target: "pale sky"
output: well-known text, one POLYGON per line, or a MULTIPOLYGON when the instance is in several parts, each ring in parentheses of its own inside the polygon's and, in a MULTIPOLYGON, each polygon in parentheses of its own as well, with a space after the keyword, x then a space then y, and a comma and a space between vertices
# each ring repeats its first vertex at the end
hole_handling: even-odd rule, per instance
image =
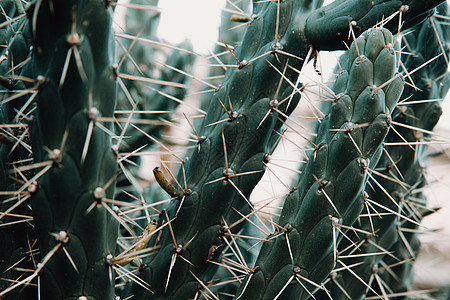
POLYGON ((192 41, 197 52, 206 53, 208 49, 211 49, 217 39, 218 27, 220 23, 221 14, 221 10, 225 5, 225 0, 160 0, 158 5, 161 9, 161 16, 158 34, 174 44, 183 41, 186 37, 192 41))

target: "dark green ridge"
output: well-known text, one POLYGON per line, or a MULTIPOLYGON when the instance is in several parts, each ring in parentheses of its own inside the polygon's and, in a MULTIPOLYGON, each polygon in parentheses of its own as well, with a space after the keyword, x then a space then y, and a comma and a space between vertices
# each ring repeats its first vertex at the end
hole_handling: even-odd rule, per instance
MULTIPOLYGON (((407 259, 414 259, 417 255, 419 245, 416 233, 403 233, 414 251, 414 256, 411 256, 400 236, 400 228, 418 228, 417 224, 409 221, 419 222, 426 211, 421 212, 419 208, 426 205, 426 199, 422 193, 414 192, 427 185, 424 174, 427 158, 427 145, 413 145, 414 151, 407 144, 400 146, 385 146, 390 158, 384 152, 376 168, 382 175, 374 175, 374 177, 392 198, 392 199, 374 183, 366 191, 370 200, 393 211, 398 212, 400 207, 403 218, 393 214, 377 217, 373 210, 371 219, 365 217, 360 219, 360 223, 353 226, 369 232, 376 231, 376 235, 368 236, 361 234, 349 237, 354 241, 363 242, 356 253, 369 253, 380 252, 382 248, 392 252, 394 256, 382 255, 342 260, 347 265, 364 262, 352 269, 366 284, 372 281, 376 273, 380 273, 392 283, 391 288, 399 292, 405 292, 410 285, 413 272, 410 261, 396 267, 394 271, 398 278, 392 278, 389 272, 382 268, 381 261, 386 260, 387 265, 407 259), (381 177, 386 176, 400 180, 403 184, 381 177), (396 162, 396 169, 393 165, 392 161, 396 162), (411 211, 418 213, 413 215, 411 211)), ((394 111, 393 118, 395 122, 418 128, 414 130, 394 125, 398 134, 391 130, 386 138, 386 142, 395 143, 405 143, 399 134, 408 142, 425 141, 431 136, 418 130, 432 131, 441 116, 441 100, 414 104, 406 103, 427 99, 443 99, 449 88, 449 77, 439 38, 444 48, 445 54, 448 58, 449 52, 447 44, 450 38, 450 31, 446 26, 433 21, 439 40, 436 35, 430 20, 427 21, 412 28, 410 33, 405 36, 406 50, 414 55, 402 55, 403 63, 407 70, 413 70, 432 59, 437 58, 410 76, 417 89, 406 85, 401 98, 407 100, 394 111)), ((335 279, 336 283, 327 285, 334 299, 348 299, 342 289, 353 299, 362 299, 367 293, 368 287, 348 271, 337 272, 335 279)), ((438 6, 438 14, 447 16, 447 3, 438 6)), ((382 207, 371 204, 380 213, 387 212, 382 207)), ((342 250, 349 246, 348 241, 344 240, 340 248, 342 250)), ((374 290, 379 290, 374 282, 374 290)), ((364 209, 364 213, 369 213, 364 209)))
MULTIPOLYGON (((111 11, 104 1, 53 0, 37 2, 29 9, 30 25, 33 41, 33 76, 38 82, 36 128, 31 135, 36 162, 51 161, 50 168, 37 181, 37 187, 30 201, 37 233, 41 259, 51 256, 40 274, 40 297, 51 299, 113 299, 114 293, 114 272, 109 261, 115 253, 118 225, 111 213, 111 204, 103 203, 103 198, 113 199, 117 166, 115 154, 112 148, 111 136, 95 125, 97 117, 112 117, 116 102, 116 78, 113 66, 114 56, 114 44, 111 26, 111 11)), ((107 128, 112 129, 111 123, 102 123, 107 128)))

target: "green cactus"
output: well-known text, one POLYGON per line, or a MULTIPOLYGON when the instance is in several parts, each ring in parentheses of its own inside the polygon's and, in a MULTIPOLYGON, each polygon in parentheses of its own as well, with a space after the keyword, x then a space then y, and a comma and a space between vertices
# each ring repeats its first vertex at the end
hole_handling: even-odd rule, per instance
POLYGON ((336 261, 336 252, 339 241, 342 237, 337 228, 342 224, 353 224, 363 207, 361 193, 368 178, 368 170, 376 165, 382 150, 382 143, 389 127, 390 114, 396 105, 403 88, 402 81, 395 73, 398 62, 398 47, 389 31, 372 29, 364 33, 352 44, 347 66, 342 66, 346 70, 337 78, 334 92, 337 97, 329 115, 322 121, 318 131, 315 148, 301 176, 297 189, 287 197, 273 238, 264 243, 253 270, 238 293, 238 299, 272 299, 280 297, 294 298, 296 294, 301 299, 307 298, 314 288, 319 286, 332 269, 336 261))
MULTIPOLYGON (((189 45, 167 46, 154 34, 159 13, 148 9, 158 1, 115 2, 98 0, 37 0, 24 9, 21 0, 2 0, 0 19, 1 60, 0 147, 0 237, 6 246, 0 249, 0 297, 14 299, 112 299, 300 299, 345 299, 408 292, 413 272, 413 261, 420 248, 416 231, 427 210, 409 206, 409 195, 425 185, 423 170, 427 155, 421 146, 393 145, 429 137, 440 115, 439 102, 407 103, 415 100, 441 98, 448 92, 448 79, 446 66, 448 34, 444 25, 428 23, 430 17, 444 0, 381 0, 377 1, 337 0, 322 8, 323 0, 293 0, 253 1, 253 13, 232 20, 248 23, 243 37, 219 38, 233 43, 225 46, 229 58, 225 74, 211 72, 211 83, 190 74, 194 54, 189 45), (333 102, 328 115, 321 115, 316 136, 307 140, 312 149, 294 190, 282 201, 280 213, 267 223, 249 197, 263 175, 291 115, 309 87, 302 83, 304 68, 321 51, 345 50, 350 48, 340 61, 341 70, 328 97, 333 102), (196 142, 189 143, 181 156, 170 149, 177 142, 161 134, 168 126, 178 126, 174 111, 187 94, 188 81, 193 78, 215 89, 212 96, 200 106, 208 108, 200 123, 194 123, 196 142), (168 176, 174 163, 170 161, 154 169, 155 182, 146 187, 132 167, 150 168, 137 158, 146 151, 165 149, 175 159, 179 174, 168 176), (112 35, 112 6, 128 6, 126 31, 112 35), (400 35, 391 35, 412 28, 405 38, 406 50, 400 51, 400 35), (388 211, 380 218, 367 208, 382 205, 388 211), (155 118, 143 111, 168 110, 155 118), (410 74, 406 72, 433 58, 432 62, 410 74), (432 28, 440 34, 442 44, 430 33, 432 28), (377 246, 393 253, 369 255, 380 250, 377 246), (403 51, 415 52, 416 56, 399 55, 403 51), (413 97, 397 105, 400 95, 404 99, 413 97)), ((246 1, 227 6, 230 11, 245 6, 246 1)), ((224 20, 222 28, 232 27, 224 20)), ((447 14, 441 5, 438 13, 447 14)))
MULTIPOLYGON (((112 65, 114 57, 110 14, 103 1, 38 1, 28 9, 30 20, 29 24, 33 42, 33 76, 35 81, 37 111, 30 135, 32 142, 34 162, 42 167, 35 171, 36 175, 22 187, 31 191, 29 203, 32 209, 41 263, 37 266, 36 271, 22 281, 28 284, 34 277, 39 276, 39 296, 49 299, 92 297, 99 299, 109 299, 113 297, 114 276, 108 263, 108 256, 114 256, 118 224, 109 212, 111 208, 103 199, 113 198, 115 186, 116 161, 109 134, 96 126, 97 118, 112 116, 115 104, 115 75, 112 65)), ((103 124, 107 129, 112 126, 103 124)))
MULTIPOLYGON (((435 34, 433 27, 433 18, 412 28, 412 33, 405 36, 408 52, 414 54, 406 56, 403 63, 408 70, 412 70, 433 59, 430 63, 409 76, 407 80, 413 80, 415 87, 408 86, 403 93, 402 98, 409 99, 396 108, 393 119, 396 131, 391 131, 386 139, 387 143, 399 143, 404 145, 385 146, 386 150, 376 168, 381 175, 375 174, 374 178, 381 186, 374 184, 367 191, 369 198, 377 204, 371 206, 379 211, 384 211, 383 207, 389 209, 392 214, 379 217, 372 211, 365 210, 366 215, 355 227, 374 234, 365 236, 360 233, 352 240, 359 245, 357 249, 351 248, 348 242, 344 242, 340 250, 348 249, 344 254, 353 253, 373 253, 385 251, 391 251, 394 255, 378 255, 347 259, 342 261, 347 265, 361 264, 351 269, 360 277, 355 277, 351 272, 344 270, 338 272, 333 280, 337 282, 334 287, 330 287, 334 299, 358 299, 367 293, 371 281, 375 285, 380 284, 375 282, 378 268, 383 271, 381 260, 387 260, 387 265, 403 262, 397 269, 407 268, 409 264, 408 259, 415 259, 418 249, 417 236, 414 232, 406 233, 400 232, 403 227, 417 229, 418 225, 414 221, 420 221, 425 212, 421 212, 421 207, 426 205, 425 199, 421 200, 422 196, 415 191, 427 185, 423 173, 426 157, 426 145, 419 144, 409 147, 404 140, 414 143, 419 140, 425 140, 439 119, 441 113, 439 101, 411 104, 407 103, 427 99, 442 99, 448 91, 448 79, 445 58, 448 54, 446 46, 444 55, 439 56, 442 51, 441 45, 446 45, 448 38, 448 29, 438 24, 434 24, 435 34), (406 243, 410 239, 411 245, 411 249, 406 243), (414 247, 416 253, 409 253, 414 247), (409 127, 403 127, 402 123, 409 127)), ((398 291, 406 292, 405 287, 410 284, 398 282, 391 287, 398 291)), ((441 14, 446 15, 446 4, 439 6, 441 14)), ((384 271, 386 277, 390 273, 384 271)))
MULTIPOLYGON (((149 267, 141 271, 144 281, 153 283, 152 287, 156 297, 175 298, 189 297, 196 292, 199 280, 209 280, 206 261, 215 259, 217 250, 222 247, 223 239, 228 230, 227 224, 232 224, 241 218, 241 214, 248 214, 252 208, 247 199, 253 187, 259 179, 270 144, 268 138, 273 130, 278 131, 281 125, 280 121, 273 123, 277 113, 285 109, 277 106, 278 99, 288 99, 292 88, 287 81, 295 82, 296 74, 292 69, 301 69, 302 61, 294 58, 289 62, 291 69, 287 69, 284 76, 287 80, 281 82, 279 91, 286 91, 278 95, 278 83, 280 74, 287 62, 288 57, 284 55, 276 55, 278 50, 300 58, 306 57, 308 51, 307 44, 301 41, 309 36, 308 22, 320 27, 323 22, 314 19, 314 13, 309 20, 307 15, 322 3, 305 5, 302 1, 295 2, 283 1, 255 5, 254 12, 257 18, 250 24, 242 43, 235 51, 237 68, 227 71, 223 84, 213 97, 207 114, 199 132, 199 150, 194 152, 186 164, 182 162, 183 171, 178 178, 183 188, 176 203, 169 209, 169 213, 160 217, 160 226, 173 218, 170 224, 171 230, 166 230, 161 239, 161 250, 150 260, 149 267), (206 126, 228 118, 228 123, 220 123, 213 127, 206 126), (253 173, 245 176, 237 176, 234 174, 244 174, 253 173), (214 213, 201 214, 202 211, 210 211, 214 213), (265 55, 266 62, 258 58, 265 55), (239 209, 240 215, 231 209, 239 209), (223 113, 222 104, 228 112, 223 113), (306 28, 304 34, 300 28, 306 28), (161 276, 167 270, 167 276, 161 276), (277 19, 277 11, 281 17, 277 19)), ((370 14, 366 17, 374 22, 379 15, 374 16, 370 14)), ((379 76, 386 81, 389 77, 384 74, 379 76)), ((395 101, 388 105, 392 110, 395 101)), ((393 63, 388 71, 396 67, 393 63)), ((420 8, 413 5, 412 10, 420 8)), ((380 85, 385 81, 376 82, 380 85)))
MULTIPOLYGON (((447 72, 445 60, 449 53, 448 42, 450 38, 448 27, 439 24, 437 17, 432 17, 421 25, 413 26, 414 34, 405 37, 408 48, 415 55, 405 61, 405 66, 409 69, 413 69, 426 61, 439 57, 411 76, 420 90, 414 92, 410 86, 405 92, 413 96, 407 101, 419 101, 423 99, 443 99, 449 90, 449 77, 447 72), (422 47, 427 43, 427 48, 422 47)), ((381 276, 393 293, 408 293, 414 274, 412 265, 420 250, 420 244, 418 236, 419 225, 403 220, 397 228, 399 238, 390 249, 402 263, 393 262, 393 257, 384 256, 382 265, 388 267, 380 267, 381 276), (393 277, 392 272, 398 275, 393 277)), ((406 183, 415 188, 401 194, 402 203, 410 212, 406 214, 409 219, 419 220, 434 211, 420 208, 426 204, 426 199, 422 192, 417 192, 427 184, 425 176, 427 157, 427 144, 415 146, 414 160, 409 169, 399 169, 407 174, 408 179, 406 183), (416 177, 409 175, 416 173, 416 177)), ((441 115, 440 101, 424 104, 412 105, 407 103, 401 106, 398 115, 399 123, 411 125, 415 130, 400 130, 400 133, 410 141, 425 141, 432 136, 428 132, 432 131, 441 115)), ((448 7, 446 3, 438 7, 438 13, 442 16, 448 16, 448 7)), ((402 152, 413 152, 409 147, 402 152)))

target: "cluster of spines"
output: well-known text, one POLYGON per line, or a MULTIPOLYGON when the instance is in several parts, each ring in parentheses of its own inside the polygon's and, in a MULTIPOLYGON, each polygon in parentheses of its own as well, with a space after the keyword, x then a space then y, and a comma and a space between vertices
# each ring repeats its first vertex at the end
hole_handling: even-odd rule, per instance
POLYGON ((164 129, 171 120, 175 110, 185 97, 190 79, 186 74, 190 73, 196 56, 189 41, 185 41, 176 46, 166 45, 165 49, 159 49, 162 43, 158 39, 156 32, 160 14, 156 7, 158 0, 151 3, 144 1, 133 1, 129 4, 137 5, 152 4, 155 10, 151 16, 139 9, 127 9, 125 29, 128 34, 119 34, 120 39, 121 51, 118 68, 121 90, 118 96, 117 115, 121 120, 122 128, 118 128, 118 131, 124 130, 123 134, 124 138, 119 148, 120 152, 142 150, 142 147, 152 147, 155 143, 146 136, 150 135, 159 140, 164 129), (139 128, 135 127, 127 123, 137 124, 139 128), (126 120, 128 116, 132 116, 130 120, 126 120))

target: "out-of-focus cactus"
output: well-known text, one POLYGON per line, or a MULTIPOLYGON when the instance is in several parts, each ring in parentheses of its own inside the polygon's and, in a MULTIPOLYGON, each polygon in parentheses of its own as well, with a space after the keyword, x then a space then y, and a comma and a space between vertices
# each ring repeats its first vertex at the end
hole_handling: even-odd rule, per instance
MULTIPOLYGON (((154 36, 158 13, 142 22, 144 13, 155 1, 37 0, 28 7, 26 20, 20 0, 2 1, 0 41, 7 46, 0 62, 2 84, 0 166, 0 234, 7 247, 0 249, 1 295, 14 299, 37 296, 47 299, 113 299, 117 297, 140 299, 189 299, 212 298, 259 299, 354 298, 385 292, 372 279, 376 274, 387 284, 397 285, 388 292, 407 291, 412 274, 409 254, 416 256, 419 246, 415 232, 422 216, 397 210, 397 206, 419 212, 407 205, 407 193, 424 186, 422 164, 426 154, 418 146, 415 153, 407 146, 396 147, 398 131, 408 142, 429 135, 441 112, 436 102, 401 105, 392 113, 403 88, 403 80, 421 88, 420 92, 406 88, 403 97, 415 94, 409 101, 443 97, 449 87, 438 84, 447 80, 443 57, 434 58, 447 46, 431 38, 429 22, 415 28, 416 32, 405 37, 410 51, 423 50, 423 56, 403 57, 404 67, 399 68, 400 46, 389 31, 404 30, 428 18, 443 0, 364 1, 356 0, 338 0, 321 9, 324 0, 293 0, 253 1, 253 13, 236 19, 248 22, 242 41, 225 47, 230 57, 222 83, 206 83, 215 90, 201 124, 194 124, 197 142, 186 147, 187 159, 171 152, 160 130, 175 116, 171 111, 157 116, 159 124, 147 112, 155 110, 173 111, 186 94, 187 81, 191 78, 207 82, 190 74, 193 53, 186 44, 176 47, 158 63, 157 47, 166 46, 154 36), (263 174, 291 113, 297 107, 305 87, 300 81, 304 66, 322 50, 342 50, 353 44, 340 65, 345 70, 337 77, 331 97, 334 103, 329 114, 320 118, 317 135, 310 144, 313 148, 297 185, 286 198, 280 215, 268 224, 276 231, 263 238, 254 235, 248 226, 264 231, 253 224, 259 213, 249 198, 263 174), (171 179, 156 167, 153 172, 160 188, 154 183, 140 196, 142 182, 137 181, 124 192, 120 176, 130 174, 124 161, 141 164, 127 155, 141 155, 142 146, 153 143, 173 154, 181 169, 171 179), (128 32, 117 33, 115 45, 111 27, 111 5, 128 7, 128 32), (361 235, 395 253, 362 258, 364 264, 348 266, 358 251, 375 252, 356 239, 361 235), (256 261, 244 252, 248 246, 240 241, 245 238, 259 240, 263 245, 256 261), (364 213, 369 203, 386 207, 382 220, 364 213), (436 60, 412 74, 404 73, 430 59, 436 60), (395 255, 406 264, 387 269, 395 255), (119 111, 114 112, 118 85, 125 93, 119 93, 119 111), (121 48, 123 56, 115 58, 115 48, 121 48), (401 228, 413 229, 411 234, 402 234, 401 228), (394 183, 380 173, 399 179, 394 183), (381 239, 389 239, 389 245, 383 245, 381 239), (366 284, 353 282, 360 277, 366 284), (400 189, 404 198, 396 197, 400 189), (246 265, 247 258, 255 264, 246 265)), ((435 30, 447 35, 440 24, 435 30)), ((239 7, 228 3, 229 11, 239 7)))
MULTIPOLYGON (((404 98, 411 96, 398 110, 398 122, 412 127, 399 130, 401 135, 411 142, 425 142, 433 136, 429 132, 433 130, 441 115, 440 100, 444 98, 448 91, 450 82, 450 78, 448 74, 446 60, 450 53, 448 42, 450 41, 450 31, 447 26, 439 23, 439 18, 434 16, 425 22, 412 28, 413 34, 405 36, 407 48, 413 55, 405 59, 405 65, 407 69, 412 70, 427 62, 432 61, 427 65, 410 76, 419 90, 415 90, 411 87, 405 89, 404 98), (428 103, 419 103, 424 99, 437 99, 428 103), (410 101, 419 101, 416 105, 407 103, 410 101), (426 43, 427 47, 423 47, 426 43)), ((398 220, 397 229, 398 238, 396 242, 390 249, 396 258, 385 255, 382 263, 379 267, 380 276, 386 284, 387 289, 394 293, 403 293, 406 300, 412 281, 414 273, 413 264, 420 250, 419 232, 420 226, 406 220, 398 220)), ((402 156, 406 152, 411 152, 410 157, 415 160, 408 169, 398 169, 405 174, 406 182, 411 188, 406 192, 399 192, 401 203, 405 208, 403 213, 410 219, 418 221, 434 211, 427 210, 421 207, 426 206, 426 200, 422 190, 427 184, 426 176, 427 150, 427 144, 415 144, 415 152, 409 147, 403 150, 402 156), (417 172, 417 176, 410 176, 417 172)), ((448 4, 443 4, 438 7, 438 14, 442 17, 448 17, 448 4)))
MULTIPOLYGON (((119 150, 124 151, 133 151, 145 145, 149 146, 154 144, 143 132, 160 140, 163 131, 178 105, 182 102, 187 92, 189 77, 182 73, 190 73, 196 56, 192 50, 192 44, 186 40, 175 47, 178 49, 161 49, 151 43, 158 42, 157 29, 159 23, 160 13, 157 9, 158 0, 151 1, 135 0, 129 4, 153 6, 155 10, 150 14, 137 8, 128 9, 125 17, 126 21, 126 34, 119 35, 119 42, 121 53, 118 72, 124 75, 121 82, 117 108, 118 113, 123 110, 126 112, 117 115, 118 118, 126 120, 131 111, 133 111, 131 123, 135 123, 138 128, 128 125, 124 133, 125 137, 119 150), (151 78, 158 76, 155 80, 144 81, 147 78, 151 78)), ((126 124, 126 121, 121 121, 120 124, 126 124)))
MULTIPOLYGON (((33 269, 31 245, 35 238, 34 227, 29 223, 33 220, 31 210, 26 201, 29 196, 29 191, 16 192, 20 185, 13 177, 16 170, 26 166, 31 150, 28 146, 29 141, 28 136, 29 124, 33 121, 29 114, 34 108, 30 102, 33 98, 33 92, 26 89, 31 85, 25 80, 31 77, 31 50, 31 38, 27 20, 22 4, 17 1, 1 1, 1 7, 3 12, 0 16, 0 46, 2 44, 0 62, 0 189, 0 239, 2 243, 0 257, 0 271, 1 275, 0 286, 0 291, 6 289, 11 282, 23 275, 22 270, 33 269), (15 268, 10 267, 15 264, 15 268)), ((7 299, 28 299, 36 294, 32 288, 26 288, 22 292, 14 291, 8 295, 7 299)), ((23 174, 29 175, 25 168, 23 174)))
MULTIPOLYGON (((187 94, 190 78, 184 74, 190 74, 197 55, 192 50, 192 44, 187 40, 175 46, 161 47, 162 43, 157 36, 157 30, 159 23, 160 13, 157 7, 158 1, 133 0, 128 4, 136 6, 128 9, 125 15, 125 33, 118 33, 119 57, 118 71, 119 81, 118 101, 115 115, 118 125, 117 131, 122 138, 118 142, 120 152, 127 153, 141 151, 159 147, 155 140, 161 141, 163 135, 175 117, 175 111, 187 94), (139 9, 140 6, 148 7, 149 11, 139 9)), ((142 190, 138 185, 140 159, 139 155, 130 155, 122 165, 123 174, 119 176, 117 186, 132 193, 142 190)), ((116 198, 121 199, 129 196, 121 195, 116 198)))

